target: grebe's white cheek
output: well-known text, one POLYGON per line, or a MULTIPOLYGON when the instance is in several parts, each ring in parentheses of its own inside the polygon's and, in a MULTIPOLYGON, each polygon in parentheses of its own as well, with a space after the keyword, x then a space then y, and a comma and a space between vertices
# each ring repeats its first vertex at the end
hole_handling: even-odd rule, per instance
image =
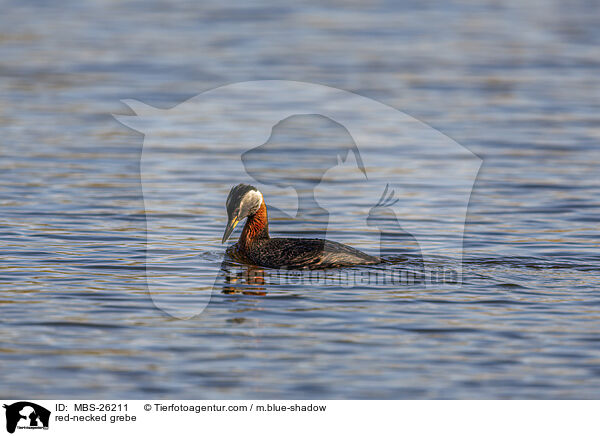
POLYGON ((245 210, 250 212, 250 214, 256 213, 262 204, 263 200, 262 194, 258 191, 253 190, 246 193, 242 199, 240 203, 240 209, 245 210))
POLYGON ((260 191, 251 191, 246 194, 245 200, 247 198, 250 203, 257 204, 259 208, 261 206, 263 201, 263 197, 260 191))

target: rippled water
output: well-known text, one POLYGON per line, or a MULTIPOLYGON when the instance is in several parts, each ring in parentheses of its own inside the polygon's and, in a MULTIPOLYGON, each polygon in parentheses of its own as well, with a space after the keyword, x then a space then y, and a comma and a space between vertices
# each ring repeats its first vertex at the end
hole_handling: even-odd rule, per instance
MULTIPOLYGON (((600 210, 600 52, 599 9, 593 1, 558 2, 442 2, 425 6, 418 2, 284 6, 266 1, 242 8, 235 3, 201 7, 194 2, 160 3, 66 2, 58 9, 40 2, 5 1, 0 19, 0 244, 0 359, 3 371, 0 397, 173 398, 599 398, 600 386, 599 214, 600 210), (137 99, 165 109, 210 88, 239 81, 274 78, 319 83, 352 91, 401 109, 454 139, 484 159, 470 201, 464 238, 463 286, 452 289, 414 285, 346 287, 295 283, 275 284, 260 275, 249 283, 229 277, 201 315, 188 320, 172 319, 152 304, 145 278, 146 220, 140 177, 142 136, 116 122, 111 113, 128 113, 120 99, 137 99)), ((173 210, 163 219, 171 221, 173 240, 215 239, 189 259, 192 268, 221 260, 220 239, 225 223, 223 199, 233 181, 225 172, 210 192, 197 192, 198 204, 209 200, 223 207, 201 217, 192 210, 173 210)), ((337 238, 373 252, 372 240, 346 225, 344 201, 333 204, 337 238)), ((305 235, 316 232, 305 221, 274 220, 271 232, 305 235)), ((181 168, 183 181, 199 181, 212 162, 192 159, 188 168, 181 168)), ((275 206, 293 207, 283 191, 271 194, 275 206)), ((280 172, 282 162, 265 160, 266 167, 280 172)))

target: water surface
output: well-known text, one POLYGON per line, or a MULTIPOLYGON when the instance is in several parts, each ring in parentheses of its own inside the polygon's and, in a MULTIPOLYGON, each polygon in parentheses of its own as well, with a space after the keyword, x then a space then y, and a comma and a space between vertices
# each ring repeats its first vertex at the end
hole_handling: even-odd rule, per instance
MULTIPOLYGON (((599 398, 600 390, 599 214, 600 210, 600 66, 598 10, 594 2, 442 2, 422 6, 419 2, 289 5, 265 1, 242 7, 234 3, 203 7, 195 2, 96 2, 62 2, 61 8, 32 1, 5 1, 0 19, 0 314, 1 397, 20 398, 383 398, 599 398), (134 98, 165 109, 208 89, 232 82, 272 78, 319 83, 353 91, 403 110, 446 134, 484 159, 471 199, 464 237, 463 286, 455 290, 415 285, 354 287, 289 284, 238 283, 215 293, 203 314, 188 320, 173 319, 152 305, 145 279, 146 219, 140 180, 141 135, 119 124, 110 114, 129 112, 120 99, 134 98)), ((186 210, 175 210, 165 219, 172 220, 174 238, 214 238, 214 246, 198 246, 196 263, 220 261, 220 238, 225 224, 224 207, 206 219, 186 210)), ((338 236, 372 251, 369 238, 344 225, 343 212, 353 204, 344 197, 335 209, 338 236)), ((305 236, 315 231, 304 222, 273 222, 272 231, 305 236)), ((220 203, 233 181, 224 177, 213 180, 215 190, 196 194, 220 203)), ((181 175, 197 181, 206 169, 197 158, 181 175)), ((272 195, 274 206, 287 207, 282 193, 272 195)), ((282 162, 266 162, 280 172, 282 162)))

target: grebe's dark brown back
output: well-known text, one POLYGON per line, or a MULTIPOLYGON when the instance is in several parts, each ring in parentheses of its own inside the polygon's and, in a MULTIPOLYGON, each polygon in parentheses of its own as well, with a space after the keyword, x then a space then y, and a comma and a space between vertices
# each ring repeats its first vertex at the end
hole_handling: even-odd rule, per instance
POLYGON ((248 217, 237 244, 229 248, 228 252, 231 256, 248 263, 260 266, 275 268, 327 268, 357 265, 377 264, 382 261, 377 257, 371 256, 349 246, 332 241, 321 239, 289 238, 270 238, 268 228, 267 208, 263 197, 259 190, 250 185, 240 184, 231 189, 226 204, 228 219, 227 227, 223 236, 222 244, 228 239, 239 222, 248 217))

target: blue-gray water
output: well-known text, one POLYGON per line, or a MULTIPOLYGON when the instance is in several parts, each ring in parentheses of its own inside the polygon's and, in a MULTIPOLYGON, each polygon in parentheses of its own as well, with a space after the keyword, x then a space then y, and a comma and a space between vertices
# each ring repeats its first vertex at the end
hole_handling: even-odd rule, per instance
MULTIPOLYGON (((42 1, 1 1, 0 28, 0 360, 0 397, 173 398, 600 398, 600 228, 600 8, 596 1, 485 2, 333 2, 286 5, 266 1, 243 7, 234 2, 204 7, 196 2, 61 2, 60 7, 42 1), (484 161, 471 198, 464 237, 464 286, 450 291, 417 286, 346 288, 288 285, 246 294, 216 292, 202 315, 186 321, 169 318, 152 304, 144 279, 146 222, 140 179, 142 136, 116 122, 111 113, 128 113, 120 99, 137 99, 165 109, 208 89, 228 83, 259 79, 300 80, 346 89, 396 107, 442 131, 480 156, 484 161)), ((203 231, 220 238, 224 225, 224 194, 232 180, 213 180, 220 191, 201 193, 223 202, 223 212, 210 227, 198 229, 195 215, 173 210, 174 225, 189 238, 203 231)), ((199 247, 199 263, 219 253, 199 247)), ((202 166, 186 169, 202 175, 202 166)))

